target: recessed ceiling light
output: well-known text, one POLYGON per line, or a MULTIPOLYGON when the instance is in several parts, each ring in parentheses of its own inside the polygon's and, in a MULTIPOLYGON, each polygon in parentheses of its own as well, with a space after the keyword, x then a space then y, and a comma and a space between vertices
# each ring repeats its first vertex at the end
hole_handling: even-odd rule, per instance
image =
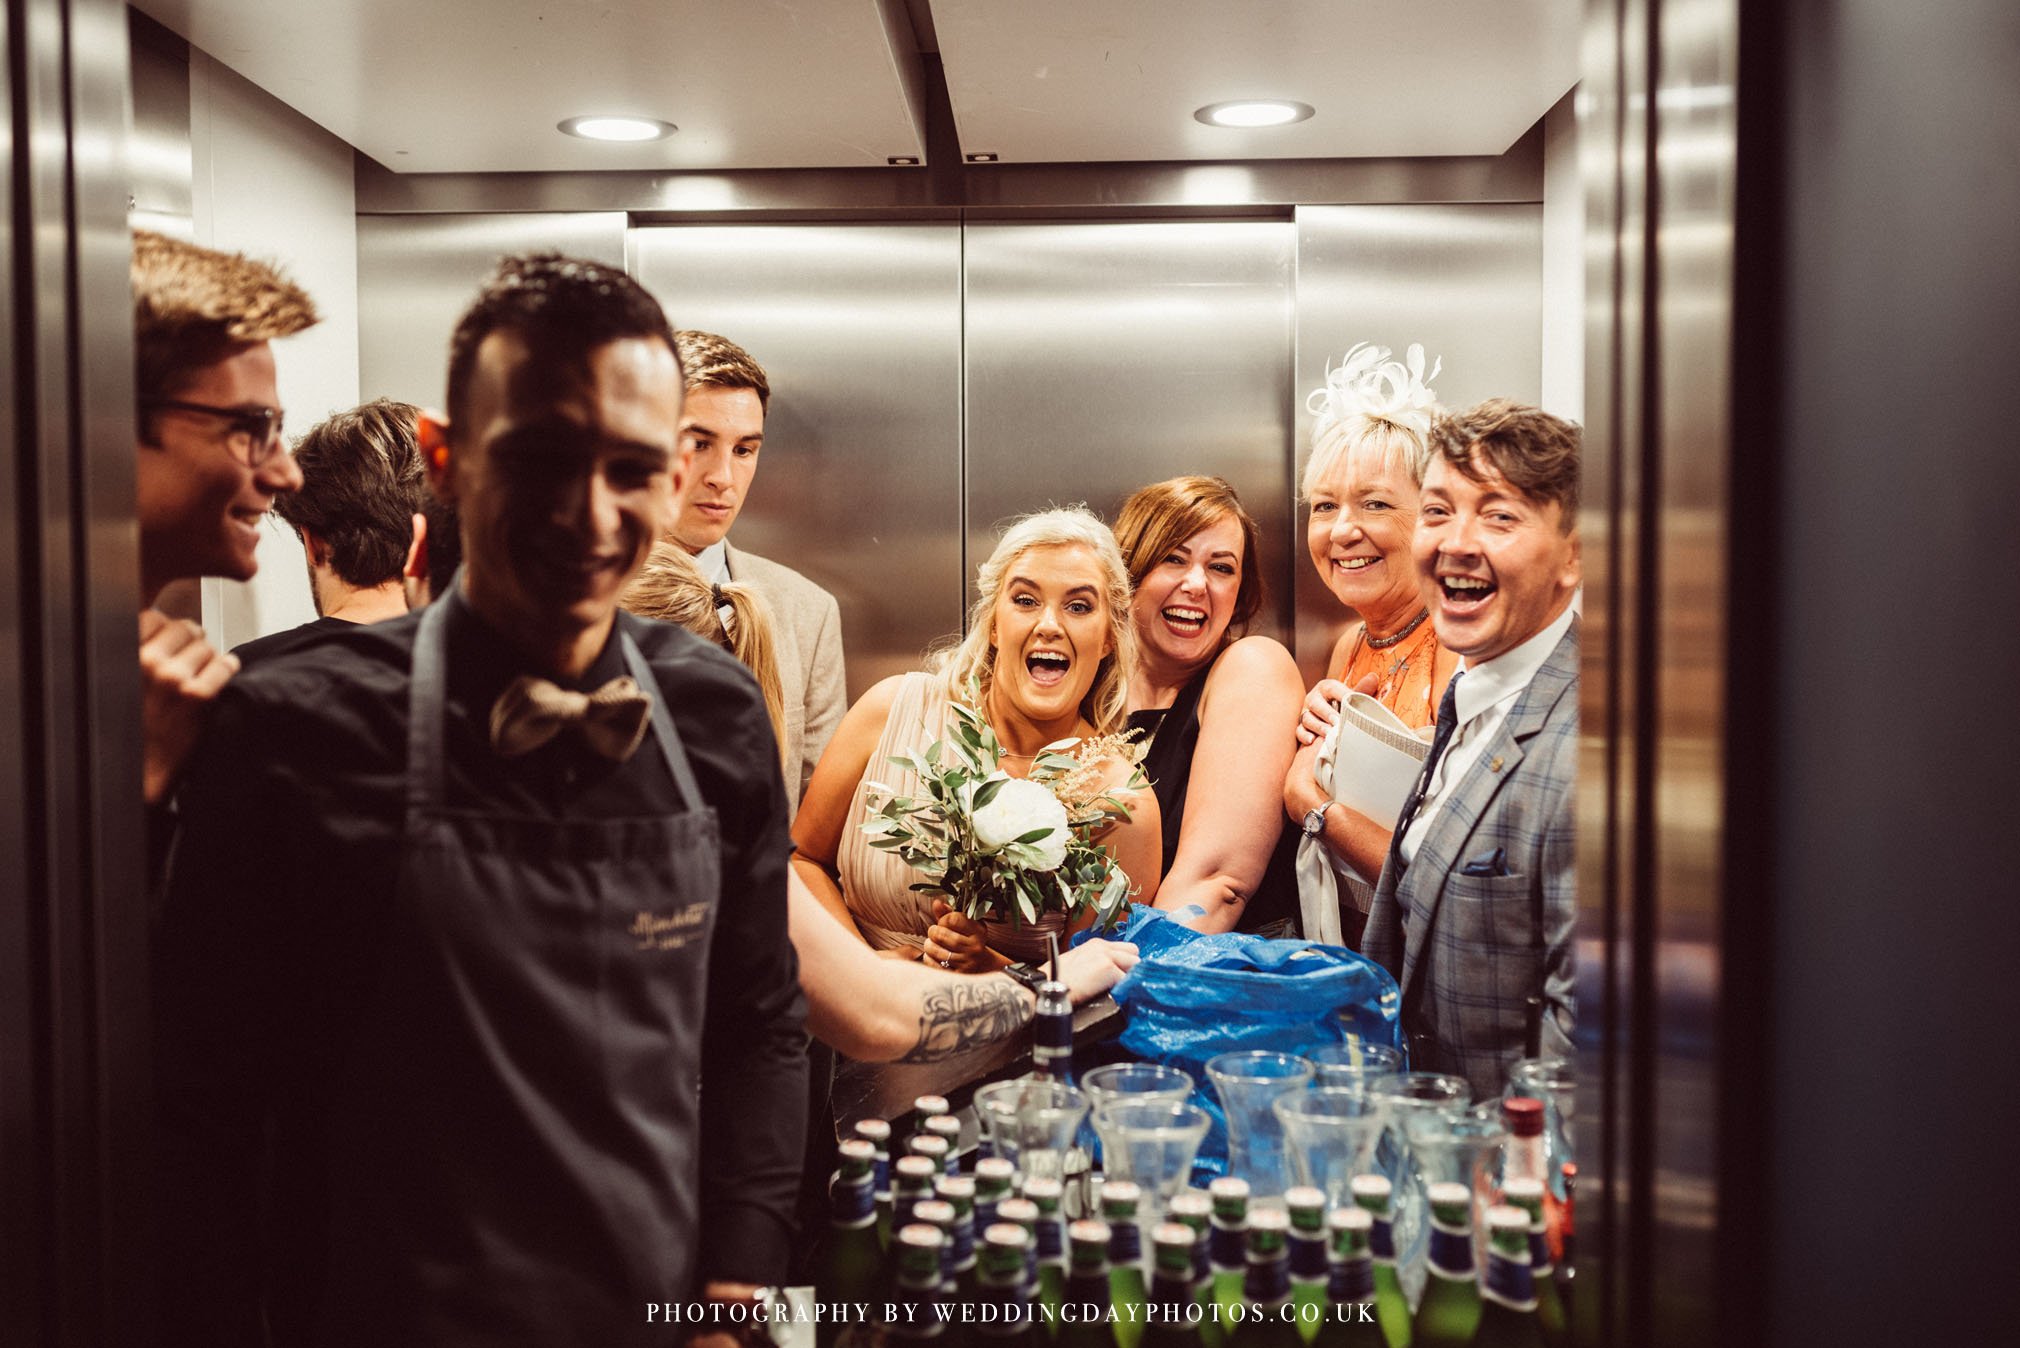
POLYGON ((625 116, 580 116, 567 119, 557 125, 563 133, 587 139, 610 142, 640 142, 662 139, 676 133, 677 127, 671 123, 650 119, 625 116))
POLYGON ((1219 103, 1200 108, 1194 114, 1196 119, 1209 125, 1240 128, 1272 127, 1303 121, 1314 115, 1314 109, 1306 104, 1284 100, 1242 100, 1219 103))

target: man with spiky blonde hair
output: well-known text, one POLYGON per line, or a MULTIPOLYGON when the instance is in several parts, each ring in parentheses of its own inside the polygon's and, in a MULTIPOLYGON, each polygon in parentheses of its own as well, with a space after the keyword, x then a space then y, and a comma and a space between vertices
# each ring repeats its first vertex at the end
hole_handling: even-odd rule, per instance
POLYGON ((303 331, 320 317, 308 295, 267 264, 144 231, 135 231, 131 274, 134 299, 137 475, 143 609, 140 618, 146 800, 164 801, 200 727, 205 706, 237 669, 236 660, 212 647, 196 623, 172 620, 151 606, 169 581, 206 575, 245 580, 254 575, 262 520, 278 495, 300 487, 302 476, 284 443, 272 341, 303 331))

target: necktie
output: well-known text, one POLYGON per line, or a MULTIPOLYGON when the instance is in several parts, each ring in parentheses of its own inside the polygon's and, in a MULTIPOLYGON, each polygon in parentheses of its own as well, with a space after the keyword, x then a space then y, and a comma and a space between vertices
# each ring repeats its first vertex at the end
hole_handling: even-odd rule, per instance
POLYGON ((507 686, 493 706, 490 725, 491 743, 500 756, 511 758, 527 754, 554 738, 566 726, 575 726, 586 744, 595 752, 618 763, 628 759, 642 741, 650 721, 651 699, 630 676, 618 676, 588 694, 564 689, 547 679, 522 675, 507 686))
POLYGON ((1392 849, 1399 864, 1402 839, 1417 815, 1432 781, 1434 772, 1457 727, 1456 689, 1465 671, 1454 672, 1439 704, 1433 739, 1417 784, 1401 813, 1393 837, 1392 849))

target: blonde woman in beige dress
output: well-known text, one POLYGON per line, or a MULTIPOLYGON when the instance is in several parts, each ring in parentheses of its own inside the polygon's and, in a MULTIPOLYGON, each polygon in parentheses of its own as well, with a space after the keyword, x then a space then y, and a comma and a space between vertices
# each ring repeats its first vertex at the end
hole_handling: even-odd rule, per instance
MULTIPOLYGON (((949 700, 977 680, 983 711, 1004 749, 1002 766, 1011 776, 1025 777, 1040 748, 1055 741, 1114 733, 1122 727, 1135 650, 1128 578, 1111 531, 1085 510, 1063 509, 1032 515, 1011 526, 980 573, 967 638, 933 662, 931 670, 893 677, 874 686, 851 708, 816 768, 795 822, 793 870, 823 905, 883 958, 926 961, 960 973, 998 970, 1013 961, 985 943, 980 925, 909 888, 922 875, 888 852, 869 847, 862 831, 873 781, 903 796, 917 789, 916 777, 888 762, 892 754, 914 754, 945 734, 949 700)), ((1133 817, 1112 827, 1102 840, 1135 885, 1137 901, 1150 902, 1159 878, 1159 826, 1154 795, 1144 790, 1127 797, 1133 817)), ((1102 765, 1117 786, 1128 778, 1131 766, 1118 755, 1102 765)))

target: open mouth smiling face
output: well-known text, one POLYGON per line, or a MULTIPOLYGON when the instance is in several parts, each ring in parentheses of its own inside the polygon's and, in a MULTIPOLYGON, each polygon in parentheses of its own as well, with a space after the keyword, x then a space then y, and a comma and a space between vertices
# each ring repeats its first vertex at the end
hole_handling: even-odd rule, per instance
POLYGON ((1424 577, 1423 598, 1431 609, 1439 642, 1476 664, 1504 653, 1539 633, 1562 613, 1580 580, 1577 534, 1564 528, 1560 505, 1536 501, 1483 464, 1484 478, 1470 479, 1442 461, 1434 461, 1426 475, 1421 518, 1414 539, 1414 558, 1424 577))
POLYGON ((992 621, 997 652, 992 681, 1022 714, 1037 722, 1076 717, 1110 648, 1110 620, 1101 565, 1090 550, 1076 545, 1033 548, 1014 561, 996 599, 992 621))
POLYGON ((1244 542, 1241 523, 1228 514, 1175 545, 1141 577, 1132 608, 1133 625, 1146 653, 1160 656, 1184 666, 1194 665, 1214 654, 1227 630, 1240 591, 1244 542))
POLYGON ((1411 535, 1417 517, 1418 487, 1400 461, 1388 462, 1379 446, 1365 443, 1350 447, 1331 471, 1311 488, 1307 533, 1308 551, 1317 573, 1341 604, 1366 616, 1415 608, 1418 581, 1411 555, 1411 535))

